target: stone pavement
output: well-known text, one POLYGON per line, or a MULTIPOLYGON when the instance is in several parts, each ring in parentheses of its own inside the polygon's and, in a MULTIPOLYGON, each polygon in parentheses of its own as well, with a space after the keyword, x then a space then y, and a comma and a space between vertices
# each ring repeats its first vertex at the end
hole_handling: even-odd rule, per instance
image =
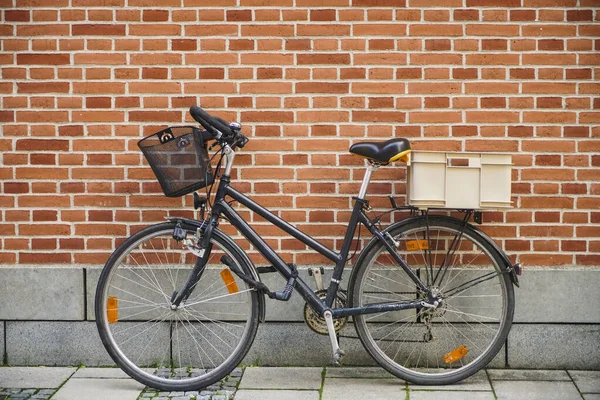
POLYGON ((32 399, 73 400, 77 399, 98 400, 295 400, 366 400, 374 399, 423 400, 501 399, 518 400, 568 400, 573 399, 600 400, 600 371, 550 370, 512 370, 490 369, 479 372, 461 383, 449 386, 421 386, 409 384, 392 376, 380 368, 366 367, 251 367, 236 370, 221 382, 199 391, 189 392, 163 392, 145 387, 115 368, 21 367, 0 367, 0 400, 27 400, 32 399))

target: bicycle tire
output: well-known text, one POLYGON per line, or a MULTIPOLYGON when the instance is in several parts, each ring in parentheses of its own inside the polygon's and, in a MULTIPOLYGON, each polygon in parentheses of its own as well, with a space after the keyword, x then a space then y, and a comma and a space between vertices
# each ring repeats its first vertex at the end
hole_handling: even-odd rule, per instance
MULTIPOLYGON (((492 244, 469 225, 450 217, 429 215, 413 218, 390 227, 388 231, 398 243, 397 251, 428 287, 437 290, 443 300, 435 310, 425 307, 378 314, 360 315, 353 317, 357 334, 365 348, 377 363, 394 375, 412 383, 423 385, 444 385, 458 382, 474 374, 489 363, 502 348, 511 327, 514 310, 514 288, 499 253, 492 244), (454 239, 458 239, 455 253, 448 252, 454 239)), ((376 303, 402 301, 427 300, 425 295, 390 256, 381 241, 377 240, 360 255, 349 282, 350 303, 355 307, 376 303)))
POLYGON ((173 238, 174 221, 150 226, 129 237, 111 255, 100 275, 95 298, 96 323, 102 342, 115 363, 130 376, 141 383, 162 390, 177 391, 198 389, 211 385, 228 375, 242 360, 248 351, 256 334, 260 314, 258 293, 241 280, 220 262, 221 255, 227 255, 245 274, 252 275, 250 263, 236 244, 218 229, 214 230, 211 240, 212 248, 207 265, 191 296, 176 310, 171 309, 171 298, 175 297, 174 290, 181 290, 197 259, 189 243, 197 243, 195 228, 186 227, 186 239, 193 242, 178 241, 173 238))

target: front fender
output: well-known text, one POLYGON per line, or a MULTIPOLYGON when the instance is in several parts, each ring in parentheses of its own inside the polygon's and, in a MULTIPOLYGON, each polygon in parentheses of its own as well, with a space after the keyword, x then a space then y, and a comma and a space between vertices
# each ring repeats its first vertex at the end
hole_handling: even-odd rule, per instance
MULTIPOLYGON (((252 278, 257 281, 260 281, 260 277, 253 262, 249 259, 247 255, 234 240, 217 228, 213 230, 213 235, 217 235, 221 239, 235 249, 239 256, 242 257, 249 267, 252 278)), ((197 220, 180 217, 166 217, 166 219, 172 222, 179 222, 185 227, 195 229, 200 228, 202 231, 206 226, 208 221, 202 220, 197 220)), ((266 304, 264 294, 258 292, 259 312, 260 322, 265 322, 266 304)))

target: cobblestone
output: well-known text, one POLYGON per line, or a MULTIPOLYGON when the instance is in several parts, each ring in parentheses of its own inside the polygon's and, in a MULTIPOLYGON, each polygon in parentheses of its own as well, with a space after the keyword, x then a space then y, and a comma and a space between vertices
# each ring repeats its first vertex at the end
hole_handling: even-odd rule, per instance
MULTIPOLYGON (((219 382, 200 390, 183 392, 184 391, 174 391, 170 392, 164 391, 157 391, 156 389, 146 388, 141 394, 140 399, 163 400, 226 400, 233 399, 238 386, 242 377, 244 371, 240 368, 236 368, 231 374, 219 382)), ((193 375, 204 373, 204 371, 201 370, 192 372, 193 375)), ((162 371, 158 371, 158 374, 167 374, 166 370, 162 371)))
POLYGON ((50 398, 57 390, 51 389, 30 389, 8 388, 0 388, 0 400, 46 400, 50 398))

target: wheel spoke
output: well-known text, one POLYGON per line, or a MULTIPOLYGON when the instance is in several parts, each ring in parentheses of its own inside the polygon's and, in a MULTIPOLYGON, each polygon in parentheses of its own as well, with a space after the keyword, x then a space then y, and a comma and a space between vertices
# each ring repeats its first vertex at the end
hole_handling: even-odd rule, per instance
POLYGON ((358 272, 350 286, 358 306, 374 305, 399 299, 414 301, 423 300, 433 305, 412 310, 404 310, 354 317, 359 336, 369 352, 377 361, 398 376, 411 381, 443 384, 452 383, 467 376, 466 369, 470 375, 484 366, 482 360, 488 360, 500 347, 508 332, 503 321, 513 312, 508 309, 515 303, 507 298, 514 296, 495 254, 496 250, 482 237, 461 221, 429 215, 429 225, 425 225, 424 216, 389 231, 400 242, 415 241, 398 247, 398 253, 413 271, 422 270, 422 282, 429 282, 426 293, 419 290, 402 268, 390 258, 381 242, 363 259, 364 264, 355 266, 358 272), (435 299, 440 303, 433 306, 435 299), (422 245, 424 239, 428 246, 422 245))
MULTIPOLYGON (((235 293, 219 276, 214 257, 229 256, 239 268, 247 273, 250 267, 234 246, 217 234, 211 239, 212 252, 205 272, 195 286, 193 295, 178 307, 171 306, 171 298, 175 290, 185 284, 195 265, 186 246, 178 246, 172 236, 175 223, 166 223, 137 233, 123 243, 103 272, 99 281, 96 310, 103 315, 99 320, 101 337, 118 364, 142 383, 165 390, 183 390, 208 386, 221 379, 242 360, 256 332, 258 321, 258 298, 255 290, 244 285, 235 293), (155 366, 155 372, 148 370, 148 366, 155 366)), ((187 235, 196 235, 192 230, 187 235)))

